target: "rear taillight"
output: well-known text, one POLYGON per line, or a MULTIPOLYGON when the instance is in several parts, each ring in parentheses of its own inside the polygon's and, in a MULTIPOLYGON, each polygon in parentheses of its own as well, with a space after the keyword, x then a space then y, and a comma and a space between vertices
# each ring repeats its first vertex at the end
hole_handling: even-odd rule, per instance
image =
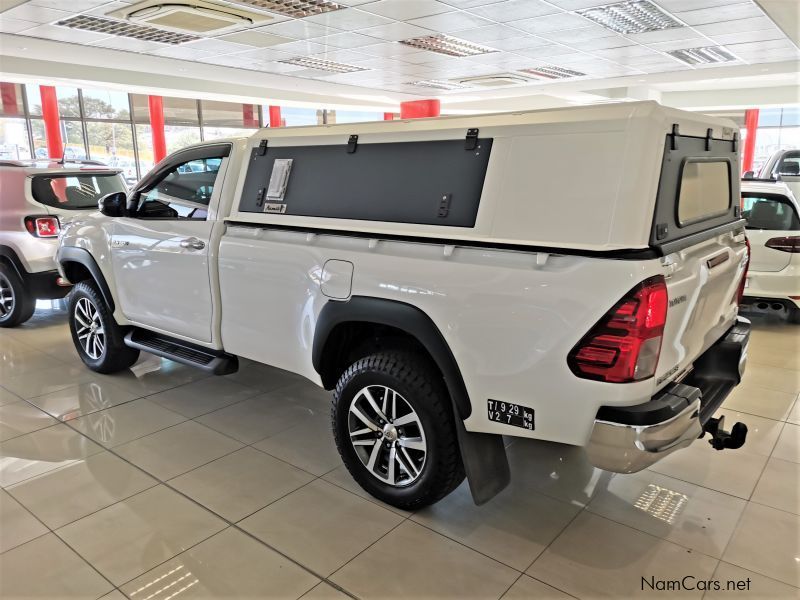
POLYGON ((779 251, 793 253, 800 253, 800 236, 788 236, 784 237, 778 237, 769 239, 766 243, 766 247, 774 249, 779 251))
POLYGON ((751 256, 751 246, 749 238, 745 238, 746 250, 746 259, 744 269, 737 289, 736 298, 737 305, 741 305, 744 295, 751 256))
POLYGON ((616 383, 623 383, 642 380, 653 376, 658 362, 668 306, 668 296, 664 276, 655 276, 640 283, 621 299, 589 332, 571 351, 568 358, 570 369, 578 377, 616 383))
POLYGON ((29 216, 24 219, 26 230, 33 236, 41 238, 50 238, 57 237, 60 230, 60 226, 58 218, 53 216, 29 216))

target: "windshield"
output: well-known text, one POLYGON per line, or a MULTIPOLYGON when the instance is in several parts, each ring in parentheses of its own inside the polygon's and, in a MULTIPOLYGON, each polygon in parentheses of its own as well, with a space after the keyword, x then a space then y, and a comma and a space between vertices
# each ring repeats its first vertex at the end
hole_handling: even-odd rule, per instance
POLYGON ((82 173, 78 174, 51 174, 34 176, 32 182, 32 195, 37 202, 54 207, 73 210, 97 208, 99 199, 108 194, 116 192, 126 192, 125 183, 115 174, 97 174, 82 173))
POLYGON ((742 196, 742 215, 746 220, 746 229, 789 231, 800 229, 800 222, 798 215, 789 199, 783 195, 744 192, 742 196))

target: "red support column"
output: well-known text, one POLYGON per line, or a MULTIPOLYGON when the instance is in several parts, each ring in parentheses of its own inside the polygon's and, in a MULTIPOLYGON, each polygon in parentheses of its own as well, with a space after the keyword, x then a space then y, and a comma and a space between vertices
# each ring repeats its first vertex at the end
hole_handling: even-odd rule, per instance
POLYGON ((281 114, 281 110, 280 106, 269 106, 269 126, 274 128, 275 127, 280 127, 282 124, 281 114))
POLYGON ((158 163, 166 156, 167 152, 166 147, 164 118, 163 105, 163 98, 159 96, 151 96, 148 97, 154 157, 154 162, 158 163))
POLYGON ((400 115, 401 119, 407 119, 433 117, 438 117, 440 114, 440 101, 437 99, 422 100, 403 102, 400 105, 400 115))
POLYGON ((16 87, 14 83, 4 82, 0 82, 0 95, 2 99, 3 114, 6 116, 14 116, 19 115, 18 101, 16 91, 16 87))
POLYGON ((242 104, 243 116, 243 126, 249 128, 255 127, 259 127, 257 116, 253 104, 242 104))
POLYGON ((387 112, 383 113, 383 120, 388 121, 393 120, 394 118, 394 113, 390 112, 387 112))
POLYGON ((48 154, 49 158, 62 158, 64 150, 61 133, 59 112, 56 91, 54 86, 40 86, 40 90, 42 110, 48 154))
POLYGON ((759 118, 759 109, 749 109, 745 111, 745 122, 746 136, 744 143, 742 165, 742 173, 752 170, 754 156, 758 122, 759 118))

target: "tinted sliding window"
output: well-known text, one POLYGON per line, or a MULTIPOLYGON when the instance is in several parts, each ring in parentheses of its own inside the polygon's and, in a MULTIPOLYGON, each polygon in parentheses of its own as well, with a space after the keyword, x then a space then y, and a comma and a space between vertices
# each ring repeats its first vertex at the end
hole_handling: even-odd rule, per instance
POLYGON ((731 206, 730 165, 727 161, 721 161, 694 159, 687 159, 683 164, 679 189, 678 208, 678 221, 681 226, 704 220, 713 217, 725 214, 731 206))
POLYGON ((127 191, 123 182, 116 174, 60 174, 56 175, 44 175, 34 176, 32 182, 32 196, 39 203, 59 208, 76 210, 83 209, 97 208, 99 199, 108 194, 127 191))
POLYGON ((137 213, 139 218, 171 218, 206 219, 208 208, 222 161, 222 157, 212 157, 191 160, 174 166, 163 174, 153 186, 141 193, 137 213))
POLYGON ((753 230, 763 230, 786 231, 800 230, 800 219, 793 205, 786 196, 767 194, 758 194, 742 193, 742 215, 747 221, 746 228, 753 230))

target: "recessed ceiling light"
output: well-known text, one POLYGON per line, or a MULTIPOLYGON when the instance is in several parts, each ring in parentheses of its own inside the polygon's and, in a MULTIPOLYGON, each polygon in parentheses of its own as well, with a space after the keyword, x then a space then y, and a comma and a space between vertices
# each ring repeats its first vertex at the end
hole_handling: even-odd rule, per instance
POLYGON ((349 73, 369 70, 368 69, 352 65, 310 57, 298 57, 296 58, 276 61, 282 63, 336 73, 349 73))
POLYGON ((416 48, 450 56, 461 57, 473 56, 496 52, 495 49, 457 38, 442 34, 400 40, 399 43, 416 48))
POLYGON ((471 89, 471 86, 456 82, 444 80, 422 80, 418 81, 412 82, 409 85, 431 89, 434 89, 446 91, 450 91, 466 89, 471 89))
POLYGON ((244 4, 294 18, 301 18, 342 9, 346 7, 335 2, 327 0, 229 0, 237 4, 244 4))
POLYGON ((84 15, 79 15, 57 22, 56 25, 71 28, 142 40, 176 45, 201 39, 199 36, 178 33, 147 26, 135 25, 120 21, 84 15))
POLYGON ((576 13, 601 25, 619 34, 633 34, 650 32, 682 27, 685 25, 649 0, 634 0, 579 10, 576 13))
POLYGON ((523 73, 544 79, 561 79, 584 76, 587 74, 576 71, 551 65, 544 65, 538 67, 526 69, 520 69, 519 71, 523 73))
POLYGON ((708 47, 702 47, 669 51, 668 54, 678 59, 687 64, 693 65, 698 64, 706 64, 730 62, 738 59, 725 48, 720 46, 710 46, 708 47))

